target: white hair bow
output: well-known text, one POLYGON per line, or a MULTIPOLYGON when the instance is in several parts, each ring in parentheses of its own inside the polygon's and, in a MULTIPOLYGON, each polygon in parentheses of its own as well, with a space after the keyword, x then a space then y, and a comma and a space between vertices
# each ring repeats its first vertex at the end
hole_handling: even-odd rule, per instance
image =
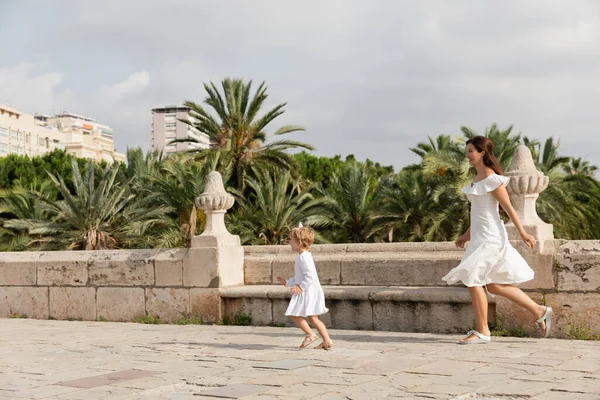
POLYGON ((298 228, 302 228, 303 226, 304 225, 300 222, 298 225, 298 228))

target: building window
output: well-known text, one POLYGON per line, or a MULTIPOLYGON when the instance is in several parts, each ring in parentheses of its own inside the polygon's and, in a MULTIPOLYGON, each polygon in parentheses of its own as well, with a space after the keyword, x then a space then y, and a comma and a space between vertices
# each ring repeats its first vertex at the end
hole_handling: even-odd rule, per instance
POLYGON ((41 147, 46 147, 46 138, 44 138, 40 137, 39 139, 38 137, 38 145, 41 147))
POLYGON ((11 148, 11 152, 13 153, 17 153, 18 151, 18 146, 14 145, 12 145, 11 148))
POLYGON ((8 152, 8 145, 3 143, 0 143, 0 155, 6 155, 8 152))
POLYGON ((8 137, 9 136, 8 133, 8 129, 6 128, 0 127, 0 136, 8 137))
POLYGON ((175 130, 176 128, 176 123, 166 123, 165 125, 165 129, 168 130, 175 130))
POLYGON ((12 136, 11 134, 12 138, 13 139, 17 140, 18 138, 18 132, 14 130, 11 130, 12 136))

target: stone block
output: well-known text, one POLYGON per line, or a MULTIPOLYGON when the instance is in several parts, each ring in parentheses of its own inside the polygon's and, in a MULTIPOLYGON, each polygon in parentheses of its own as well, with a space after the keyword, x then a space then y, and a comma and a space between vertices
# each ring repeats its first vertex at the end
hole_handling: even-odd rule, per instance
POLYGON ((219 247, 219 263, 217 267, 220 283, 219 287, 235 286, 244 284, 244 249, 240 246, 234 246, 230 247, 219 247))
POLYGON ((220 286, 220 282, 217 270, 217 264, 219 260, 219 250, 216 248, 189 248, 188 257, 183 260, 183 285, 186 287, 194 287, 217 288, 220 286))
POLYGON ((268 253, 263 255, 259 255, 245 256, 244 261, 244 281, 246 285, 269 284, 272 282, 272 272, 271 268, 272 262, 276 255, 273 254, 268 253))
POLYGON ((446 283, 440 279, 460 262, 461 253, 420 254, 396 253, 349 253, 341 260, 341 285, 379 285, 386 286, 390 285, 413 286, 442 286, 446 283))
POLYGON ((0 286, 36 286, 36 263, 40 255, 38 252, 4 252, 0 254, 0 286))
POLYGON ((89 261, 88 273, 89 277, 88 284, 91 286, 152 286, 155 284, 154 269, 154 260, 160 250, 135 250, 103 251, 95 251, 89 261))
POLYGON ((89 251, 54 251, 52 252, 45 252, 41 253, 37 263, 37 284, 41 286, 85 286, 88 281, 88 263, 93 253, 89 251))
POLYGON ((145 304, 145 294, 143 288, 127 288, 105 287, 101 287, 97 289, 97 318, 104 318, 109 321, 130 321, 137 317, 146 315, 145 304))
POLYGON ((279 255, 273 260, 272 265, 272 271, 273 283, 277 283, 276 277, 280 276, 284 278, 287 279, 294 276, 294 266, 296 254, 290 252, 289 254, 279 255))
POLYGON ((520 285, 521 289, 538 290, 552 290, 555 288, 554 275, 554 257, 550 247, 548 253, 540 252, 539 246, 533 249, 528 248, 523 241, 512 241, 511 243, 513 246, 521 255, 532 269, 534 270, 535 276, 533 280, 520 285))
POLYGON ((155 267, 155 272, 156 286, 160 287, 162 286, 175 287, 183 285, 183 260, 188 257, 189 249, 187 248, 180 249, 169 249, 161 250, 156 257, 154 261, 155 267))
POLYGON ((371 303, 369 301, 359 300, 337 300, 326 297, 326 306, 329 310, 332 326, 336 329, 370 330, 373 330, 373 311, 371 303))
POLYGON ((160 317, 161 321, 173 322, 190 315, 190 296, 189 289, 163 288, 145 288, 146 302, 146 311, 148 315, 160 317))
POLYGON ((276 245, 254 245, 250 246, 243 246, 245 256, 255 256, 266 254, 277 255, 281 248, 288 247, 290 246, 276 245))
POLYGON ((273 323, 278 325, 283 324, 287 327, 295 327, 295 325, 289 317, 285 316, 285 312, 289 304, 289 299, 271 299, 272 305, 273 323))
POLYGON ((48 287, 0 287, 0 316, 7 317, 16 315, 25 316, 29 318, 42 319, 47 319, 49 316, 48 287))
POLYGON ((554 314, 551 336, 561 338, 581 338, 577 335, 587 331, 591 335, 600 335, 600 293, 557 293, 545 295, 546 304, 552 307, 554 314))
POLYGON ((344 254, 332 254, 323 252, 325 253, 315 253, 314 258, 317 272, 321 285, 339 285, 341 281, 341 261, 344 254))
POLYGON ((453 242, 396 242, 392 243, 355 243, 347 245, 346 253, 385 252, 395 253, 399 252, 422 253, 429 253, 441 251, 462 253, 465 251, 456 247, 453 242))
POLYGON ((190 291, 190 313, 193 315, 202 317, 205 322, 212 323, 218 323, 223 318, 222 309, 223 309, 221 297, 218 289, 192 288, 190 291))
MULTIPOLYGON (((458 302, 454 303, 403 301, 381 301, 373 303, 374 330, 416 332, 447 333, 455 333, 464 332, 475 325, 473 311, 470 303, 458 302)), ((490 304, 489 319, 494 320, 494 305, 490 304)))
POLYGON ((569 241, 560 246, 556 255, 556 266, 558 278, 557 288, 561 291, 600 291, 600 241, 597 240, 593 241, 569 241))
POLYGON ((49 291, 50 307, 50 317, 60 320, 72 319, 90 321, 96 320, 96 289, 91 287, 50 287, 49 291))
MULTIPOLYGON (((313 255, 322 254, 332 254, 343 255, 346 251, 348 244, 315 244, 310 247, 310 251, 313 255)), ((288 244, 287 248, 291 250, 290 246, 288 244)))
POLYGON ((273 323, 271 301, 267 297, 263 298, 223 298, 224 306, 224 315, 228 317, 230 321, 234 321, 236 314, 248 315, 252 317, 252 325, 260 326, 263 325, 269 325, 273 323))

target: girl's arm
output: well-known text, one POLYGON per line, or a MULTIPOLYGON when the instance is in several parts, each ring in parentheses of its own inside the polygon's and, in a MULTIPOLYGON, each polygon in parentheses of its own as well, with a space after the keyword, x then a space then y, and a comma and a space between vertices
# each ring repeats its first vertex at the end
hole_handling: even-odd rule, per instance
POLYGON ((491 192, 492 194, 500 204, 502 208, 508 215, 510 219, 513 223, 521 236, 522 240, 526 243, 528 247, 532 248, 535 246, 536 242, 534 237, 528 234, 527 234, 520 221, 517 214, 512 205, 507 191, 505 185, 500 185, 498 188, 491 192))
POLYGON ((302 278, 301 282, 296 282, 296 285, 300 287, 300 289, 304 291, 306 287, 308 287, 314 280, 313 274, 311 270, 311 269, 306 261, 302 256, 298 260, 300 268, 302 274, 302 278))

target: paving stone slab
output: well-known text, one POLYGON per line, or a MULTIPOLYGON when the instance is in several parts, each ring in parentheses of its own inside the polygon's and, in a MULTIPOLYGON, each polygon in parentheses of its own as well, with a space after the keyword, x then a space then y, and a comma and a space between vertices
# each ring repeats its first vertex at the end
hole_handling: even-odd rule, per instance
POLYGON ((319 361, 313 360, 291 359, 283 359, 285 360, 276 361, 258 365, 255 365, 254 368, 272 369, 279 370, 291 370, 304 367, 315 364, 319 361))
POLYGON ((240 384, 234 384, 196 393, 197 396, 236 399, 242 398, 246 396, 253 395, 258 393, 262 393, 272 389, 272 387, 256 385, 240 384))

